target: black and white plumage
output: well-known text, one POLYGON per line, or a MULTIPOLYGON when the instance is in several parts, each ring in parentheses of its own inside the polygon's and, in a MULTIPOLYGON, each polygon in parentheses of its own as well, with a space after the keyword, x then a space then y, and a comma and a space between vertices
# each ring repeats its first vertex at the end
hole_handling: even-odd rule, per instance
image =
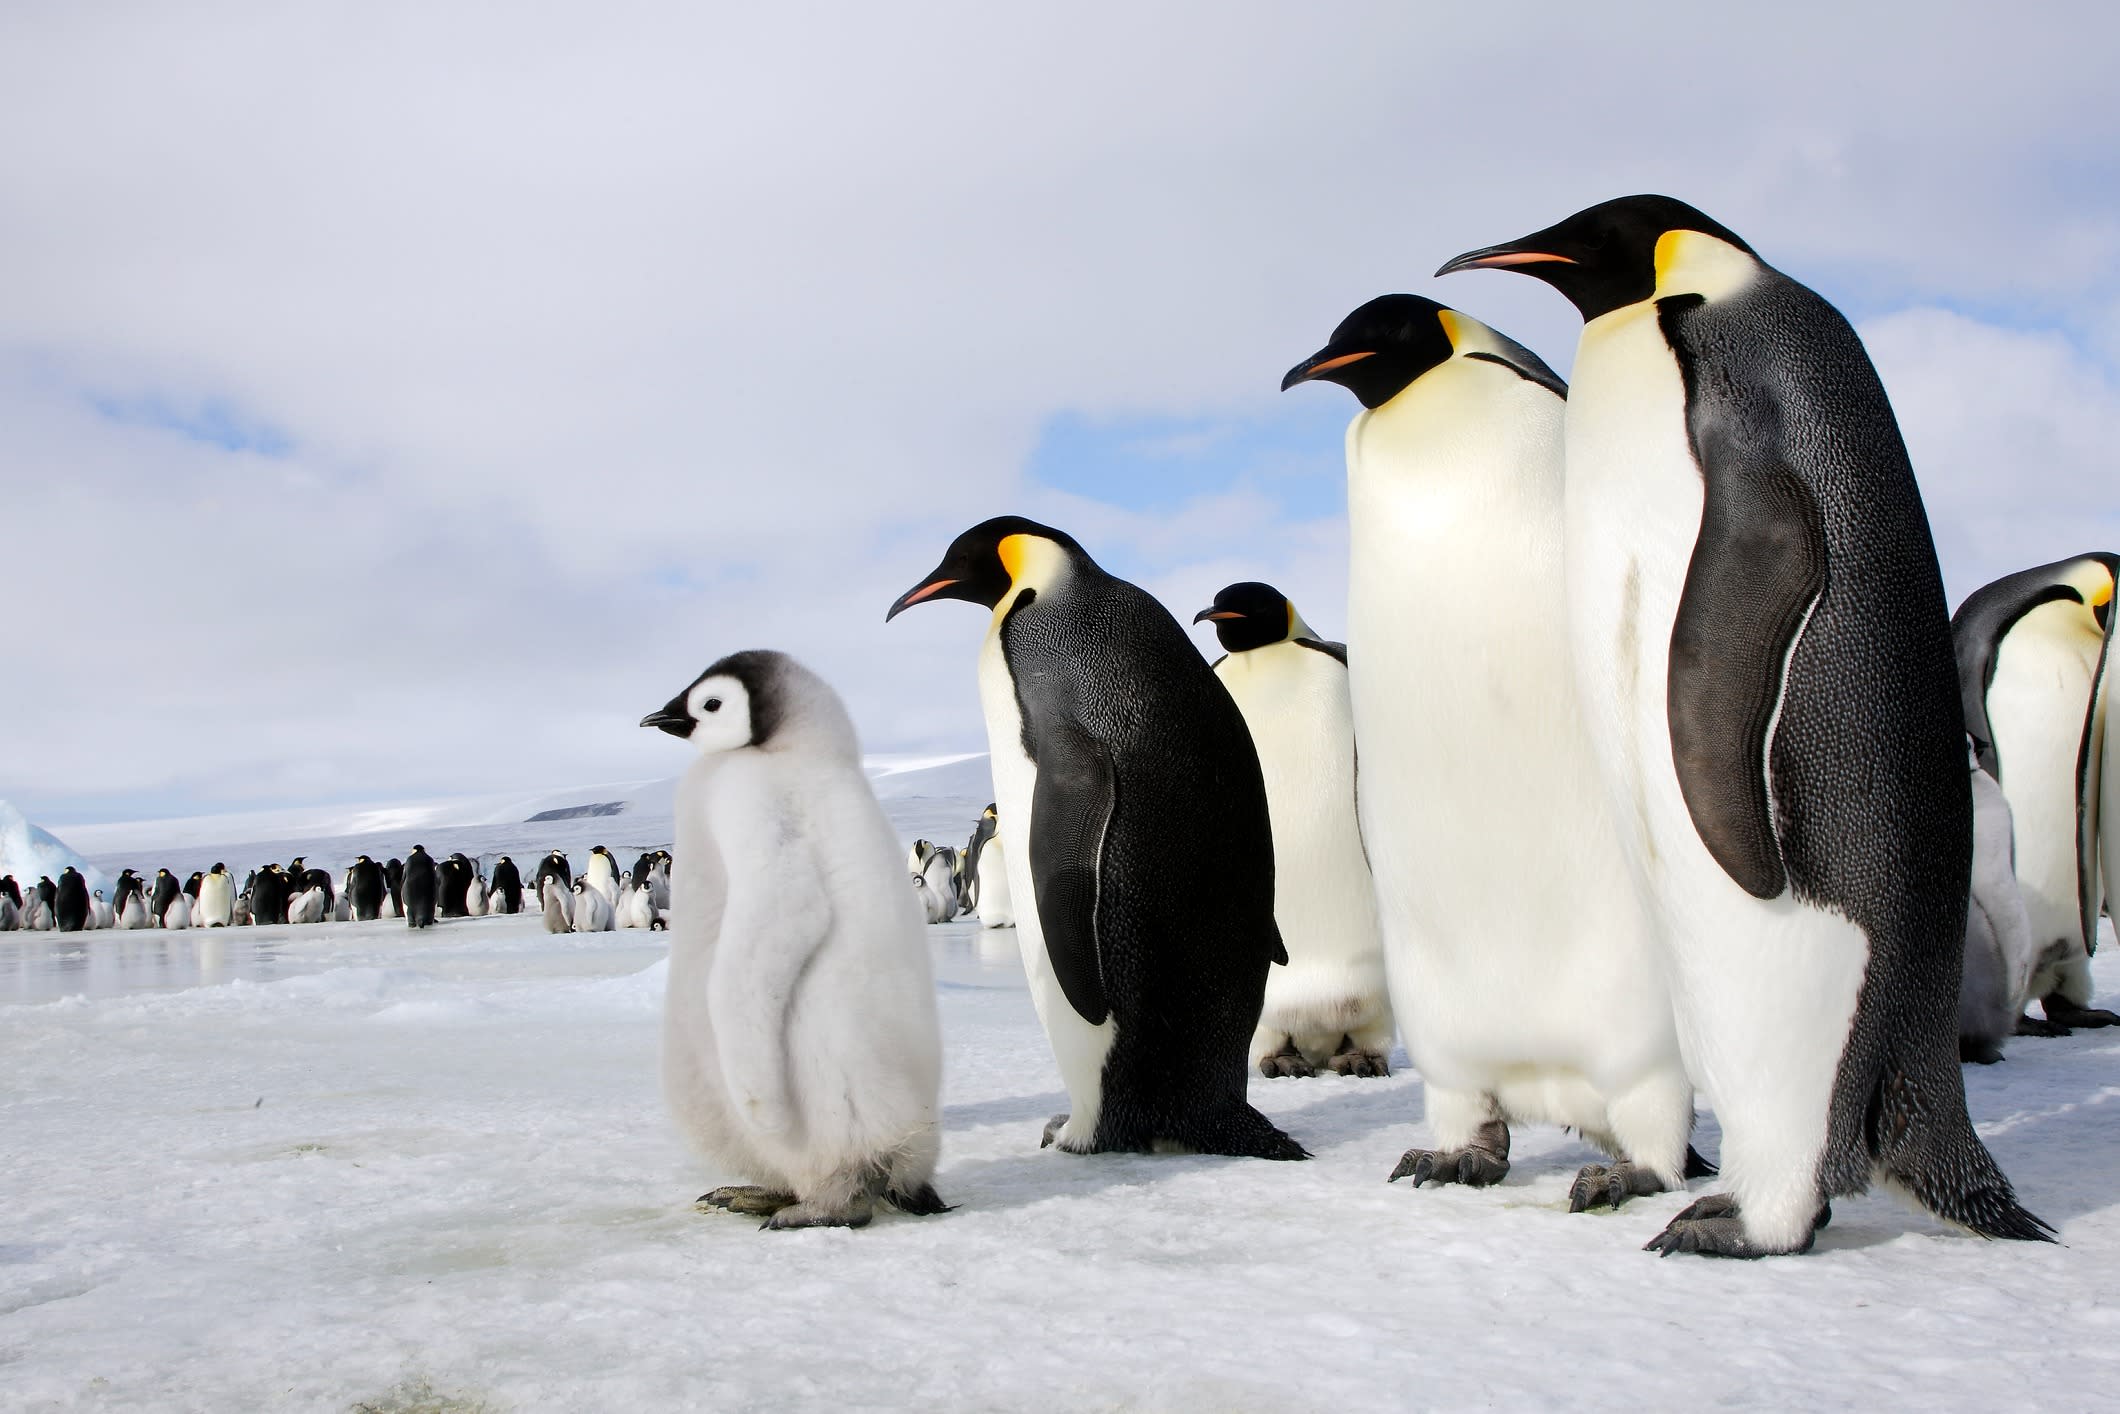
POLYGON ((542 910, 545 929, 549 933, 565 933, 573 930, 573 895, 570 887, 555 876, 546 876, 541 882, 542 910))
POLYGON ((993 610, 978 669, 1000 814, 1027 845, 1027 866, 1018 873, 1018 937, 1034 997, 1073 1107, 1047 1127, 1047 1139, 1077 1153, 1179 1146, 1210 1153, 1285 1159, 1308 1155, 1246 1101, 1247 1050, 1259 1016, 1269 967, 1287 960, 1273 918, 1274 864, 1263 779, 1244 719, 1179 625, 1151 595, 1103 571, 1070 536, 1022 518, 1003 516, 959 535, 940 564, 890 607, 888 618, 929 599, 961 598, 993 610))
POLYGON ((513 915, 522 912, 524 888, 518 868, 509 856, 501 855, 494 864, 488 894, 489 911, 498 914, 513 915))
POLYGON ((711 1161, 752 1182, 708 1193, 701 1203, 767 1217, 767 1226, 864 1225, 879 1198, 915 1215, 945 1210, 931 1182, 939 1150, 940 1037, 929 954, 901 872, 897 842, 863 772, 852 722, 830 686, 784 654, 752 650, 720 659, 643 723, 688 740, 700 753, 678 785, 664 1057, 664 1089, 682 1128, 711 1161))
POLYGON ((166 926, 164 920, 173 902, 182 895, 181 883, 165 868, 157 870, 153 883, 149 905, 149 915, 155 927, 166 926))
POLYGON ((88 927, 90 899, 86 881, 71 865, 63 869, 54 891, 53 910, 57 930, 63 932, 82 932, 88 927))
POLYGON ((224 863, 217 862, 201 877, 194 919, 195 927, 221 927, 234 926, 234 880, 224 863))
POLYGON ((1322 1070, 1360 1076, 1386 1076, 1394 1027, 1372 880, 1356 815, 1354 728, 1346 647, 1314 632, 1283 593, 1259 581, 1227 585, 1193 621, 1211 623, 1225 654, 1212 667, 1242 713, 1257 751, 1268 798, 1275 858, 1275 916, 1289 963, 1269 971, 1264 1007, 1251 1047, 1251 1063, 1268 1076, 1311 1076, 1322 1070))
POLYGON ((403 913, 409 929, 424 929, 432 926, 436 916, 440 883, 439 872, 435 862, 422 845, 416 845, 404 862, 401 887, 403 913))
POLYGON ((1980 766, 1969 740, 1969 766, 1974 808, 1974 849, 1959 999, 1960 1059, 1985 1064, 2001 1061, 2006 1040, 2014 1034, 2030 997, 2037 957, 2031 924, 2016 875, 2013 819, 2008 800, 1999 783, 1980 766))
POLYGON ((2120 1015, 2091 1006, 2090 956, 2095 949, 2100 908, 2100 835, 2120 824, 2103 822, 2103 766, 2108 732, 2105 679, 2112 677, 2113 600, 2120 555, 2094 552, 2008 575, 1970 594, 1952 619, 1962 705, 1980 763, 2001 785, 2015 823, 2017 881, 2038 953, 2030 988, 2045 1013, 2044 1024, 2025 1018, 2026 1033, 2063 1036, 2072 1027, 2120 1024, 2120 1015))
POLYGON ((357 921, 373 921, 383 917, 383 910, 389 899, 388 881, 383 866, 362 853, 349 868, 345 892, 351 903, 353 918, 357 921))
POLYGON ((1722 1122, 1725 1192, 1688 1207, 1650 1246, 1741 1257, 1807 1250, 1833 1196, 1862 1191, 1880 1174, 1938 1216, 1992 1237, 2043 1239, 2050 1230, 2022 1207, 1968 1119, 1955 1042, 1972 832, 1962 713, 1943 584, 1919 491, 1883 387, 1847 320, 1815 293, 1760 261, 1743 239, 1698 211, 1663 196, 1607 201, 1519 241, 1464 254, 1442 269, 1509 268, 1555 285, 1585 318, 1566 412, 1568 613, 1582 695, 1630 852, 1658 922, 1688 1061, 1722 1122))

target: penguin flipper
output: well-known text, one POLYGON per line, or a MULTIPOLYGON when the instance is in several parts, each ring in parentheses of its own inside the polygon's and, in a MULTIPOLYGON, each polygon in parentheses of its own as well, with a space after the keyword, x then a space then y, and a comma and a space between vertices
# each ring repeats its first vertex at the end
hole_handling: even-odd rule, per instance
POLYGON ((1721 427, 1694 427, 1694 448, 1706 480, 1702 522, 1671 633, 1667 701, 1673 760, 1684 800, 1701 840, 1729 876, 1756 898, 1779 896, 1787 882, 1767 789, 1768 736, 1782 697, 1792 646, 1825 586, 1826 562, 1820 507, 1793 469, 1769 449, 1743 445, 1721 427))
POLYGON ((1029 851, 1036 908, 1050 965, 1070 1005, 1087 1022, 1100 1025, 1109 1015, 1096 924, 1102 849, 1114 803, 1114 773, 1106 748, 1072 722, 1057 722, 1039 738, 1029 851))

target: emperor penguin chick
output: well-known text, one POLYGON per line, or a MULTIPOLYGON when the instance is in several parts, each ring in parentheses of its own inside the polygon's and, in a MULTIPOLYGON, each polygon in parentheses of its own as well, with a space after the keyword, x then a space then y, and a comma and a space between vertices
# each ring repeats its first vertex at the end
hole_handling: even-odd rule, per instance
POLYGON ((2001 1060, 2004 1041, 2014 1033, 2031 994, 2037 960, 2032 927, 2015 870, 2013 815, 2002 787, 1978 763, 1976 745, 1968 741, 1974 810, 1974 853, 1959 1003, 1960 1059, 1988 1065, 2001 1060))
POLYGON ((866 1226, 879 1197, 916 1216, 946 1210, 931 1183, 939 1152, 940 1038, 932 975, 921 919, 907 886, 894 833, 868 785, 852 724, 838 696, 817 676, 782 653, 754 650, 723 657, 643 723, 690 741, 701 754, 679 782, 676 800, 663 1065, 666 1096, 682 1129, 711 1162, 752 1182, 704 1194, 700 1204, 765 1217, 767 1227, 866 1226))
POLYGON ((1318 379, 1344 385, 1363 406, 1346 433, 1350 537, 1348 632, 1361 833, 1371 865, 1394 1008, 1410 1060, 1424 1077, 1426 1117, 1438 1148, 1407 1150, 1391 1177, 1485 1185, 1507 1174, 1510 1123, 1541 1122, 1573 1127, 1618 1161, 1583 1167, 1570 1194, 1574 1211, 1680 1187, 1704 1167, 1688 1157, 1693 1098, 1647 911, 1629 873, 1570 672, 1561 553, 1565 387, 1537 356, 1479 321, 1425 299, 1401 293, 1371 300, 1344 319, 1325 348, 1285 376, 1283 388, 1318 379))
POLYGON ((1275 853, 1275 915, 1290 963, 1269 973, 1264 1007, 1250 1060, 1265 1075, 1311 1075, 1321 1068, 1356 1076, 1386 1076, 1393 1026, 1370 872, 1356 819, 1353 726, 1346 647, 1321 639, 1280 591, 1260 582, 1229 585, 1193 621, 1211 622, 1226 654, 1213 667, 1246 719, 1264 774, 1275 853))

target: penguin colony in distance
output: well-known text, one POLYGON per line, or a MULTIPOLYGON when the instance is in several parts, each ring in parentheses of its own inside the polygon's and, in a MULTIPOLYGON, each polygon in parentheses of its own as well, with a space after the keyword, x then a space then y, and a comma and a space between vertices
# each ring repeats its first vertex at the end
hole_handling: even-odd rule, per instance
POLYGON ((1318 380, 1345 386, 1363 406, 1348 428, 1350 693, 1361 766, 1359 813, 1369 859, 1398 1021, 1424 1082, 1427 1117, 1439 1148, 1407 1150, 1391 1177, 1482 1186, 1508 1173, 1512 1123, 1545 1122, 1574 1127, 1616 1160, 1583 1168, 1570 1194, 1575 1211, 1684 1186, 1693 1096, 1645 910, 1629 874, 1570 668, 1562 566, 1564 385, 1537 356, 1473 318, 1414 295, 1385 295, 1351 312, 1322 349, 1284 376, 1283 389, 1318 380))
POLYGON ((663 1068, 667 1097, 684 1132, 711 1161, 753 1181, 703 1194, 700 1205, 763 1217, 767 1227, 864 1226, 879 1199, 917 1216, 945 1211, 932 1183, 939 1150, 940 1040, 933 980, 923 933, 900 868, 897 842, 861 768, 854 728, 839 698, 823 681, 784 654, 752 651, 723 657, 641 724, 689 741, 700 754, 678 784, 663 1068))
POLYGON ((1251 1063, 1267 1075, 1309 1076, 1321 1069, 1358 1076, 1386 1076, 1393 1028, 1371 878, 1356 817, 1353 725, 1345 645, 1322 639, 1278 590, 1261 582, 1226 586, 1193 622, 1210 622, 1225 654, 1212 668, 1242 713, 1257 751, 1267 795, 1275 855, 1275 915, 1289 963, 1269 971, 1264 1007, 1251 1049, 1251 1063))
POLYGON ((1968 1119, 1954 1040, 1973 831, 1957 673, 1939 566, 1908 457, 1875 370, 1845 318, 1810 290, 1763 263, 1736 233, 1669 197, 1633 197, 1602 203, 1523 239, 1459 255, 1437 272, 1500 268, 1544 280, 1574 304, 1585 321, 1566 409, 1565 596, 1581 702, 1673 983, 1675 1015, 1689 1067, 1722 1122, 1724 1190, 1684 1209, 1651 1248, 1745 1256, 1808 1250, 1834 1196, 1862 1191, 1880 1174, 1939 1216, 1989 1236, 2037 1239, 2050 1230, 2021 1206, 1968 1119))
MULTIPOLYGON (((2120 782, 2106 778, 2115 581, 2120 572, 2120 554, 2092 553, 2010 574, 1972 593, 1953 617, 1958 683, 1967 727, 1980 766, 2000 784, 2015 824, 2015 873, 2037 954, 2025 997, 2040 999, 2044 1022, 2025 1017, 2018 1028, 2027 1034, 2066 1035, 2072 1027, 2120 1024, 2120 1015, 2091 1007, 2089 958, 2095 946, 2101 901, 2101 822, 2110 850, 2120 838, 2120 816, 2104 804, 2120 794, 2120 782)), ((2120 887, 2108 866, 2105 889, 2120 887)))
POLYGON ((1262 1008, 1268 967, 1288 961, 1273 918, 1274 860, 1263 780, 1243 717, 1168 611, 1142 590, 1105 572, 1067 534, 1021 518, 1002 516, 960 534, 937 567, 891 605, 885 618, 934 599, 963 599, 992 611, 978 669, 999 813, 1028 844, 1026 877, 1037 907, 1017 914, 1018 938, 1035 1004, 1068 1091, 1072 1110, 1048 1123, 1045 1138, 1076 1154, 1177 1145, 1203 1152, 1277 1159, 1309 1157, 1245 1099, 1248 1047, 1262 1008))

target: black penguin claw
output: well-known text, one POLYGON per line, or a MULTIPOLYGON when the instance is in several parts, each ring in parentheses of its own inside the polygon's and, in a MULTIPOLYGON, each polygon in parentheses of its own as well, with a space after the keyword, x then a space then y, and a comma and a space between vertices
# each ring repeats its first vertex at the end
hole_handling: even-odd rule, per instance
MULTIPOLYGON (((1671 1220, 1667 1227, 1643 1248, 1662 1257, 1682 1253, 1750 1260, 1775 1254, 1772 1250, 1755 1245, 1747 1236, 1736 1199, 1729 1194, 1714 1194, 1697 1201, 1671 1220)), ((1801 1245, 1786 1250, 1798 1253, 1810 1250, 1817 1227, 1804 1235, 1801 1245)))
POLYGON ((1486 1187, 1498 1182, 1508 1173, 1508 1158, 1475 1145, 1452 1151, 1435 1151, 1411 1149, 1405 1152, 1387 1180, 1391 1182, 1410 1176, 1416 1189, 1429 1181, 1441 1184, 1455 1183, 1470 1187, 1486 1187))

